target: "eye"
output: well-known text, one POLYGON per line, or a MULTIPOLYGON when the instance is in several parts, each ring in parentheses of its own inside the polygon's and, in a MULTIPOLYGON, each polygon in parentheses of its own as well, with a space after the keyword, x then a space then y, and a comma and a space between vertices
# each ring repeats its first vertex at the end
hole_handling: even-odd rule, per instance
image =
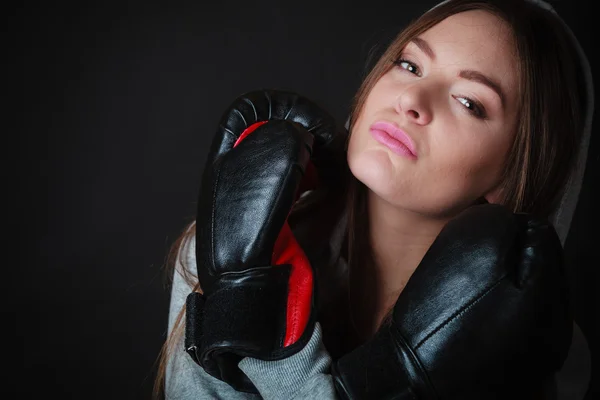
POLYGON ((473 100, 467 97, 453 96, 456 100, 460 102, 468 111, 468 112, 472 114, 476 117, 482 119, 486 119, 486 114, 485 109, 482 104, 475 100, 473 100))
POLYGON ((417 76, 422 76, 422 74, 416 64, 412 62, 409 60, 402 58, 400 58, 394 61, 394 65, 395 65, 417 76))
MULTIPOLYGON (((452 96, 461 103, 468 112, 475 117, 482 120, 487 118, 485 107, 479 102, 468 97, 462 96, 452 96)), ((422 78, 422 73, 417 65, 409 59, 405 58, 401 55, 398 59, 393 62, 394 65, 415 75, 422 78)))

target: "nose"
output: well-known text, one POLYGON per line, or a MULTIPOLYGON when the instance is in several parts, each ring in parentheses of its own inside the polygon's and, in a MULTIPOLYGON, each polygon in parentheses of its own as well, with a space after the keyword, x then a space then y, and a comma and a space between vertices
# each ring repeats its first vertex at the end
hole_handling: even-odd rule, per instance
POLYGON ((424 84, 414 84, 408 87, 405 87, 396 99, 395 109, 400 114, 409 122, 421 125, 425 125, 431 122, 433 116, 432 111, 431 96, 428 92, 424 84))

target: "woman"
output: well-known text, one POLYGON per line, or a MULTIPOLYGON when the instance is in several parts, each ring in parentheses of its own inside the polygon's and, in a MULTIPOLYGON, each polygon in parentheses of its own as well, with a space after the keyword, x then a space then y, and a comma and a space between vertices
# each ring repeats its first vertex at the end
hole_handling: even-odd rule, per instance
MULTIPOLYGON (((330 364, 376 338, 408 284, 435 240, 449 222, 476 203, 497 203, 516 213, 524 212, 544 219, 557 210, 572 174, 578 175, 577 152, 587 146, 587 137, 580 134, 589 128, 591 99, 585 97, 586 78, 577 62, 579 56, 559 20, 536 3, 500 1, 445 1, 406 28, 390 45, 359 88, 351 114, 346 156, 350 173, 342 190, 333 185, 310 193, 299 201, 288 221, 318 273, 319 310, 314 333, 298 352, 278 361, 263 361, 248 356, 239 365, 260 393, 238 392, 226 383, 209 375, 180 350, 183 346, 183 302, 190 290, 200 291, 194 272, 194 225, 190 226, 175 245, 175 254, 179 254, 184 267, 174 277, 169 337, 165 347, 160 374, 167 374, 167 398, 290 398, 294 395, 315 398, 342 396, 338 386, 344 386, 344 362, 336 364, 337 394, 329 372, 330 364), (402 136, 402 147, 388 138, 395 135, 402 136)), ((566 234, 558 224, 558 232, 563 242, 566 234)))

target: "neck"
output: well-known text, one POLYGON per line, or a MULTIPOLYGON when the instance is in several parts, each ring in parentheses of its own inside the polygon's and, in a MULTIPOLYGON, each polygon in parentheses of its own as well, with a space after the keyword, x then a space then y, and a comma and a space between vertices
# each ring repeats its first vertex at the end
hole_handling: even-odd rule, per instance
POLYGON ((352 272, 351 286, 352 294, 351 298, 357 299, 351 306, 359 335, 365 339, 375 333, 383 320, 391 309, 414 271, 448 219, 444 218, 436 218, 397 208, 369 191, 368 199, 369 240, 373 258, 364 265, 357 266, 352 272))

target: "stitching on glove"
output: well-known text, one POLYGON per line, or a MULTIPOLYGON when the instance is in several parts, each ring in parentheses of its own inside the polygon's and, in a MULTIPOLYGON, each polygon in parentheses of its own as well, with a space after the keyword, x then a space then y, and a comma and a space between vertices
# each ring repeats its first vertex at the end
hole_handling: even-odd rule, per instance
POLYGON ((458 310, 450 317, 431 332, 424 337, 421 341, 419 341, 415 347, 415 351, 430 338, 439 331, 452 321, 460 316, 460 315, 465 313, 471 307, 482 299, 498 286, 505 278, 506 280, 506 275, 505 275, 500 279, 493 285, 487 289, 484 290, 481 295, 477 297, 469 303, 464 306, 458 310))
POLYGON ((214 257, 214 251, 215 246, 214 243, 214 227, 216 204, 216 199, 217 189, 220 178, 220 174, 221 168, 219 167, 215 181, 213 193, 212 205, 211 216, 211 246, 210 257, 211 257, 210 264, 214 271, 215 266, 214 257))

